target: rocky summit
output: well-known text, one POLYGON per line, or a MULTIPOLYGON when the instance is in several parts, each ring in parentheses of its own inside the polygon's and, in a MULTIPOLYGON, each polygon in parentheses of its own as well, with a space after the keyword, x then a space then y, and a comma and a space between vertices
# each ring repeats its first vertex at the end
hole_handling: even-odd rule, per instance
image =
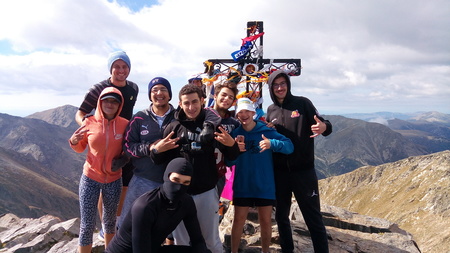
MULTIPOLYGON (((401 229, 395 224, 386 220, 357 214, 332 206, 323 206, 323 213, 329 236, 330 252, 337 253, 384 252, 405 252, 419 253, 420 251, 412 237, 409 233, 401 229)), ((25 218, 20 218, 12 214, 5 214, 0 219, 0 252, 15 252, 19 253, 33 252, 37 253, 52 252, 76 252, 78 243, 79 223, 79 218, 63 221, 58 218, 50 215, 43 216, 37 219, 25 218)), ((311 240, 305 224, 301 217, 298 205, 294 202, 291 211, 292 225, 296 252, 313 253, 311 240)), ((260 252, 260 241, 258 219, 256 210, 251 210, 245 225, 240 246, 242 252, 260 252)), ((229 207, 229 203, 225 203, 228 209, 220 226, 220 231, 224 244, 225 252, 229 252, 231 227, 233 214, 233 206, 229 207)), ((271 252, 280 252, 279 239, 275 222, 273 219, 271 252)), ((104 252, 104 244, 96 238, 98 234, 94 234, 93 253, 104 252)))
POLYGON ((349 173, 320 180, 321 199, 323 204, 338 206, 357 213, 390 220, 412 234, 423 252, 450 252, 450 152, 449 150, 427 155, 411 157, 399 161, 376 166, 366 166, 349 173))

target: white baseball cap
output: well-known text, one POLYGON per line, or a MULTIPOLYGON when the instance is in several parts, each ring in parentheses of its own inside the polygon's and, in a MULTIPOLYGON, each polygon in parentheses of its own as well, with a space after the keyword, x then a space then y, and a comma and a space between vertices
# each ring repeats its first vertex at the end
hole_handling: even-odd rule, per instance
POLYGON ((239 100, 238 98, 236 112, 234 113, 238 114, 241 110, 246 110, 255 112, 256 111, 253 103, 249 98, 240 98, 239 100))

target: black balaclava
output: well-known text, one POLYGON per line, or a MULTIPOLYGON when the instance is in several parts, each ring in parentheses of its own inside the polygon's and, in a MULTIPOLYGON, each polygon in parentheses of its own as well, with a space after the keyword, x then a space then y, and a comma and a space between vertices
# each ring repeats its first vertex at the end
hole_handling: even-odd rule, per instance
POLYGON ((174 172, 183 175, 192 176, 193 172, 193 168, 190 162, 183 158, 179 157, 174 159, 170 161, 166 168, 164 175, 164 182, 162 188, 165 197, 170 200, 170 202, 174 203, 178 201, 183 194, 187 192, 188 186, 172 182, 169 178, 170 174, 174 172))

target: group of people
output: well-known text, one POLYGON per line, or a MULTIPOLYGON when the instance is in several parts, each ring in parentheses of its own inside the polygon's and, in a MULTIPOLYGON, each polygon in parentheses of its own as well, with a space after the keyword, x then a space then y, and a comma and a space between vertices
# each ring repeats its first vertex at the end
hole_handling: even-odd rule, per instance
POLYGON ((289 217, 292 192, 297 200, 311 235, 315 252, 328 252, 327 234, 321 217, 318 182, 314 166, 314 136, 331 134, 332 124, 321 117, 309 99, 291 95, 290 76, 281 70, 271 73, 268 82, 270 94, 274 103, 268 109, 266 121, 255 119, 255 106, 249 98, 236 99, 238 91, 236 83, 227 81, 214 87, 214 101, 211 107, 205 106, 205 95, 202 87, 193 83, 183 86, 178 95, 179 102, 176 109, 171 103, 172 91, 170 82, 162 77, 153 78, 148 85, 149 107, 132 115, 139 90, 136 84, 127 80, 131 67, 130 60, 125 52, 119 51, 111 54, 107 62, 112 77, 93 86, 88 92, 75 117, 80 126, 69 139, 70 146, 78 153, 88 149, 79 188, 81 222, 78 252, 91 252, 97 211, 102 223, 106 252, 223 252, 223 245, 219 235, 219 199, 225 183, 224 175, 227 167, 233 169, 234 178, 225 184, 232 184, 233 193, 232 202, 235 210, 231 235, 231 253, 237 253, 249 207, 257 207, 261 229, 261 252, 269 252, 271 233, 271 214, 274 207, 283 252, 294 252, 294 247, 289 217), (174 238, 174 245, 165 245, 168 237, 174 238), (235 111, 230 110, 235 103, 235 111))

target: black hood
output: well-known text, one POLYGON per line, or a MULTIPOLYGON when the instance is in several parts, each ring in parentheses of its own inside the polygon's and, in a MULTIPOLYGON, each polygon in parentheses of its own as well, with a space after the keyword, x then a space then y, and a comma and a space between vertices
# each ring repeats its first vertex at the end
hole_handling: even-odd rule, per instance
POLYGON ((192 176, 193 172, 193 168, 190 162, 183 158, 179 157, 170 161, 166 168, 164 175, 164 179, 163 177, 164 182, 162 187, 163 193, 167 199, 169 199, 173 203, 177 203, 181 196, 187 192, 188 186, 172 182, 169 178, 170 174, 174 172, 183 175, 192 176))
POLYGON ((283 76, 286 78, 287 84, 287 91, 286 98, 292 96, 291 89, 291 85, 290 76, 285 72, 282 70, 278 70, 272 73, 271 73, 268 79, 268 84, 270 95, 271 98, 274 104, 279 105, 280 105, 276 97, 273 92, 272 85, 273 81, 277 78, 281 76, 283 76))

